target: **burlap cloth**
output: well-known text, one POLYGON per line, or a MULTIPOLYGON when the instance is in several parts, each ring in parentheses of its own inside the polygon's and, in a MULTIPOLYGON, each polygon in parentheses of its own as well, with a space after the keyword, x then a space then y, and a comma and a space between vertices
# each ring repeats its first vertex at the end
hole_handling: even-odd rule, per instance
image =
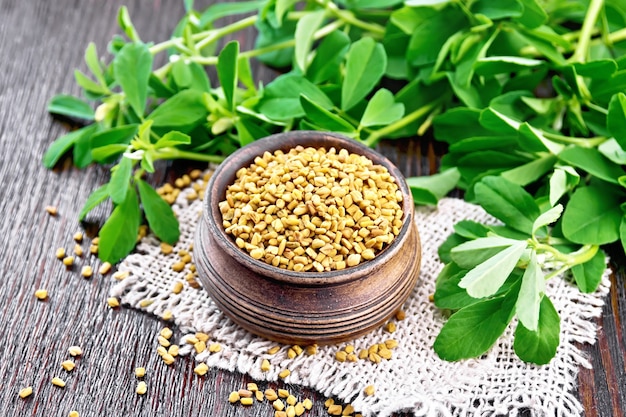
MULTIPOLYGON (((248 374, 258 380, 277 381, 280 370, 287 368, 292 372, 285 382, 312 387, 326 396, 351 404, 365 416, 387 416, 398 410, 410 410, 417 416, 472 416, 517 415, 520 410, 527 409, 537 416, 580 416, 584 411, 575 394, 577 373, 580 366, 589 367, 589 362, 575 344, 595 342, 596 328, 593 320, 600 315, 604 297, 609 289, 608 268, 598 290, 592 294, 583 294, 564 279, 556 278, 548 281, 547 292, 561 317, 561 342, 555 358, 547 366, 537 366, 520 361, 513 352, 513 323, 492 349, 482 358, 451 363, 442 361, 431 348, 445 318, 427 297, 434 292, 435 279, 443 266, 437 255, 438 246, 452 233, 454 223, 463 219, 494 223, 493 219, 479 207, 460 200, 447 198, 440 201, 436 208, 417 207, 415 216, 423 248, 423 259, 419 281, 403 308, 407 318, 396 323, 398 329, 391 335, 381 328, 350 342, 358 350, 391 338, 400 342, 391 359, 375 364, 367 360, 341 363, 335 360, 335 354, 342 345, 320 347, 317 354, 310 356, 305 353, 291 360, 287 356, 287 345, 278 354, 268 355, 267 350, 276 344, 248 333, 222 314, 204 290, 191 288, 187 283, 180 294, 171 293, 174 282, 183 280, 188 271, 176 272, 170 266, 180 258, 176 254, 162 255, 159 246, 160 242, 153 236, 143 238, 134 252, 121 263, 120 269, 130 271, 130 276, 112 286, 111 295, 119 297, 124 304, 160 317, 169 309, 173 314, 173 322, 185 335, 201 331, 210 335, 210 342, 221 343, 222 351, 215 353, 204 352, 195 356, 196 361, 205 361, 209 366, 248 374), (265 357, 272 364, 270 372, 261 372, 260 365, 265 357), (366 396, 362 390, 368 385, 375 385, 375 396, 366 396)), ((186 194, 194 192, 189 188, 182 191, 173 207, 180 221, 181 237, 174 250, 187 249, 194 240, 195 227, 202 209, 201 200, 188 201, 186 194)), ((181 354, 195 354, 183 335, 181 354)))

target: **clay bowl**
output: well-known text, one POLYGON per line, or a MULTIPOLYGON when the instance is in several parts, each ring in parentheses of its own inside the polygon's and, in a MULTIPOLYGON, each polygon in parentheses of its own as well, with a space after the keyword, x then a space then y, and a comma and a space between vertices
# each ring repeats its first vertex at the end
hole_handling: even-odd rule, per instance
POLYGON ((329 344, 349 340, 377 328, 387 320, 400 308, 411 292, 418 278, 421 256, 421 247, 418 232, 414 220, 414 207, 409 189, 399 170, 385 157, 353 140, 336 134, 313 131, 295 131, 271 136, 254 142, 235 152, 217 168, 207 187, 202 216, 197 228, 194 249, 195 262, 201 283, 223 313, 242 327, 255 334, 284 344, 329 344), (251 164, 256 156, 279 149, 286 152, 297 145, 341 149, 367 156, 375 163, 385 166, 396 180, 403 195, 403 225, 398 236, 372 260, 347 269, 324 272, 296 272, 278 268, 253 258, 235 244, 233 238, 225 233, 218 204, 224 199, 227 187, 234 182, 236 171, 251 164))

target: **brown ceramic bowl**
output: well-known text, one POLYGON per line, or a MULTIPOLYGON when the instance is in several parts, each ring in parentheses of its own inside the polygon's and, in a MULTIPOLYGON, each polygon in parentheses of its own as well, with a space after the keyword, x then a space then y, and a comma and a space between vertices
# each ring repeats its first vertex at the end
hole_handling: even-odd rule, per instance
POLYGON ((235 152, 217 168, 206 189, 202 218, 198 225, 194 247, 194 259, 202 285, 225 315, 252 333, 286 344, 328 344, 349 340, 377 328, 387 320, 400 308, 411 292, 418 278, 421 256, 421 247, 418 232, 414 220, 414 207, 409 189, 399 170, 386 158, 354 140, 332 133, 313 131, 296 131, 271 136, 254 142, 235 152), (233 183, 238 169, 249 166, 257 156, 280 149, 286 152, 299 145, 306 147, 344 148, 350 152, 367 156, 375 163, 386 167, 396 180, 403 195, 403 225, 398 236, 372 260, 364 262, 354 267, 326 272, 296 272, 278 268, 253 258, 235 244, 233 238, 225 233, 218 204, 224 200, 227 187, 233 183))

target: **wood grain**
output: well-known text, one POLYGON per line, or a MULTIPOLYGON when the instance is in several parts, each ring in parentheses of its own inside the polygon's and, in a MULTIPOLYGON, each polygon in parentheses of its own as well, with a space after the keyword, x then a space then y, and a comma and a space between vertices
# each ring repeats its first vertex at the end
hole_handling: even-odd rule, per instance
MULTIPOLYGON (((227 394, 251 381, 244 375, 214 370, 201 379, 194 374, 192 360, 182 358, 169 368, 155 354, 157 332, 165 324, 147 315, 127 309, 110 310, 105 303, 109 281, 98 276, 82 279, 77 272, 82 264, 98 265, 93 257, 84 256, 70 272, 53 256, 57 247, 73 248, 72 234, 81 227, 76 221, 77 214, 90 192, 109 179, 107 169, 93 166, 79 172, 65 159, 54 172, 43 168, 41 158, 50 143, 67 130, 67 126, 51 118, 46 111, 47 100, 57 93, 78 94, 72 75, 74 68, 86 69, 82 56, 88 41, 95 41, 99 51, 104 52, 108 41, 118 31, 115 17, 120 4, 127 5, 140 34, 147 40, 166 40, 183 10, 182 1, 174 0, 83 0, 0 0, 0 63, 0 269, 0 320, 4 333, 0 364, 2 387, 0 391, 0 416, 67 416, 70 410, 79 410, 81 417, 110 415, 129 416, 273 416, 270 407, 243 408, 226 403, 227 394), (68 358, 67 348, 75 343, 83 347, 84 355, 76 360, 76 369, 70 373, 62 370, 59 363, 68 358), (148 394, 140 397, 134 391, 137 380, 132 373, 135 366, 146 366, 148 394), (18 399, 19 388, 33 385, 34 394, 26 400, 18 399), (37 288, 47 288, 50 295, 46 301, 38 301, 33 294, 37 288), (66 388, 53 387, 50 381, 56 375, 67 381, 66 388), (47 205, 58 206, 59 214, 54 218, 44 211, 47 205)), ((623 416, 626 405, 625 335, 626 311, 624 273, 620 270, 613 278, 613 288, 605 306, 597 344, 584 347, 594 368, 580 372, 580 395, 589 416, 623 416)), ((438 150, 432 144, 401 141, 382 144, 380 148, 406 175, 420 175, 436 171, 438 150)), ((308 415, 313 417, 325 415, 322 396, 312 390, 290 385, 296 396, 314 398, 314 408, 308 415)), ((171 178, 182 165, 173 164, 169 169, 162 168, 155 182, 171 178)), ((101 207, 87 219, 96 222, 101 221, 108 207, 101 207)), ((276 74, 272 69, 260 68, 258 77, 267 79, 276 74)), ((238 39, 250 46, 251 36, 238 39)), ((197 1, 199 8, 210 3, 197 1)))

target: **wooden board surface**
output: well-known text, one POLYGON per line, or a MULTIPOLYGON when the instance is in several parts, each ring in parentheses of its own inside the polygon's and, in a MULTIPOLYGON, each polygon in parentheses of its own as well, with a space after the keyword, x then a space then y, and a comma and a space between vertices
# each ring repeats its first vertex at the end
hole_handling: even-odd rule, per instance
MULTIPOLYGON (((73 248, 72 235, 81 228, 75 218, 90 192, 109 179, 106 169, 93 166, 79 172, 66 159, 52 172, 41 165, 41 157, 50 143, 68 128, 45 112, 47 101, 56 93, 79 93, 72 76, 74 68, 86 70, 82 55, 88 42, 95 41, 99 50, 104 51, 108 40, 118 31, 115 17, 120 4, 126 4, 141 35, 148 40, 166 40, 183 11, 182 0, 152 0, 76 1, 0 0, 0 159, 0 300, 0 320, 4 333, 0 364, 2 387, 0 394, 0 416, 67 416, 70 410, 78 410, 81 416, 269 416, 274 415, 269 406, 246 409, 229 405, 226 400, 229 392, 244 386, 250 379, 244 375, 214 370, 201 379, 193 373, 194 362, 181 358, 171 367, 165 366, 155 353, 156 335, 164 324, 148 315, 124 308, 113 310, 106 306, 108 281, 96 276, 90 279, 80 278, 79 265, 96 262, 91 258, 79 259, 73 270, 67 270, 53 255, 58 247, 73 248), (136 396, 133 369, 139 365, 147 368, 148 395, 136 396), (60 363, 69 357, 67 347, 81 345, 85 354, 76 360, 76 368, 71 374, 61 369, 60 363), (34 394, 26 400, 18 399, 19 388, 33 385, 34 394), (32 293, 39 288, 49 289, 47 301, 37 301, 32 293), (67 382, 66 388, 53 387, 50 381, 55 375, 67 382), (44 211, 47 204, 58 207, 59 214, 53 218, 44 211)), ((626 297, 624 274, 621 270, 613 279, 613 287, 603 311, 597 344, 584 347, 594 368, 579 371, 580 395, 588 416, 623 416, 626 405, 626 297)), ((381 150, 408 176, 431 172, 436 166, 430 145, 406 142, 381 145, 381 150)), ((323 405, 324 397, 308 389, 288 386, 297 396, 314 398, 314 408, 308 415, 313 417, 326 415, 323 405)), ((267 79, 275 75, 271 70, 262 68, 259 76, 267 79)), ((162 181, 173 176, 174 168, 162 171, 162 181)), ((96 219, 104 215, 103 207, 90 218, 96 219)), ((251 43, 250 36, 239 41, 251 43)))

